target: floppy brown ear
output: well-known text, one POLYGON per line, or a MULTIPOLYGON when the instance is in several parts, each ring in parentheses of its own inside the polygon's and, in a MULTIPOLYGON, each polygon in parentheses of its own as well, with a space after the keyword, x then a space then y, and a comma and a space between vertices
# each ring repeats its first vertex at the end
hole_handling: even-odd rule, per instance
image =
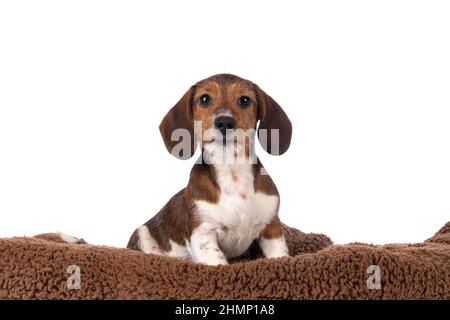
POLYGON ((196 143, 194 135, 194 127, 192 111, 192 99, 194 87, 191 87, 183 96, 174 107, 170 109, 163 119, 159 127, 162 138, 169 153, 180 159, 189 159, 194 155, 196 147, 196 143))
POLYGON ((292 125, 287 115, 277 102, 256 85, 255 87, 258 103, 258 118, 260 121, 258 129, 258 137, 261 144, 267 152, 273 155, 280 155, 287 151, 290 144, 292 133, 292 125), (278 136, 276 131, 278 128, 278 136))

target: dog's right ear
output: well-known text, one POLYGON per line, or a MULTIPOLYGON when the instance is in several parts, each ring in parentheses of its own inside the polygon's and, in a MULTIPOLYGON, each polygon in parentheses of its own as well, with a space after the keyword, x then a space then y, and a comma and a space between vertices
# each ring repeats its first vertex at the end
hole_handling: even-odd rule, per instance
POLYGON ((163 119, 159 127, 162 138, 168 151, 174 156, 180 159, 189 159, 195 154, 196 144, 194 133, 194 129, 192 105, 192 99, 194 91, 194 86, 187 91, 174 107, 170 109, 163 119))

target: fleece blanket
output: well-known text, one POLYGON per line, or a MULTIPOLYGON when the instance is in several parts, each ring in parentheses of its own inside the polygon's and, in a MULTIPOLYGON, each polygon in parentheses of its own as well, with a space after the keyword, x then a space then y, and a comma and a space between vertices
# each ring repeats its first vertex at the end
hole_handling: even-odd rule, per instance
POLYGON ((83 241, 79 244, 64 243, 56 234, 45 234, 30 238, 24 237, 0 239, 0 299, 450 299, 450 221, 436 235, 422 243, 413 244, 371 245, 356 243, 345 245, 333 245, 328 236, 317 234, 306 234, 293 228, 285 227, 291 257, 276 259, 262 259, 256 244, 242 257, 225 266, 207 266, 163 256, 149 255, 133 250, 90 245, 83 241))

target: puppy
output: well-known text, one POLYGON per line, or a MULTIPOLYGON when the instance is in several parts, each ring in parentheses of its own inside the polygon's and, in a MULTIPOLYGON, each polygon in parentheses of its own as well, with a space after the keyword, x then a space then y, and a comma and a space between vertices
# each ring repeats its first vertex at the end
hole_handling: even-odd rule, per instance
POLYGON ((289 148, 292 132, 292 124, 278 103, 252 82, 230 74, 219 74, 203 80, 191 87, 174 107, 169 111, 160 124, 160 131, 168 151, 178 158, 186 159, 192 157, 198 144, 202 153, 191 171, 188 185, 170 199, 168 203, 152 218, 133 232, 127 247, 144 253, 191 259, 196 262, 211 265, 226 265, 227 259, 240 256, 256 241, 265 257, 272 258, 287 256, 288 250, 278 214, 279 204, 279 194, 275 185, 256 156, 254 150, 256 130, 263 149, 272 154, 282 154, 289 148))

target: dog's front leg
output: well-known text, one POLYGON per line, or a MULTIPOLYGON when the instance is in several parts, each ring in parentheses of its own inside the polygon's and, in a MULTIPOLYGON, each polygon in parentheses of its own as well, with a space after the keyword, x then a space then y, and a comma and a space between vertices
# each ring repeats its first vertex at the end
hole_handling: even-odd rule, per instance
POLYGON ((259 245, 263 253, 266 258, 277 258, 287 256, 289 255, 289 251, 286 242, 281 225, 278 219, 274 219, 271 223, 267 225, 261 234, 258 240, 259 245))
POLYGON ((198 227, 194 229, 190 238, 190 242, 192 254, 192 257, 195 262, 201 263, 209 265, 224 265, 228 264, 226 258, 224 254, 220 249, 218 245, 217 234, 214 227, 209 223, 202 223, 198 227))

